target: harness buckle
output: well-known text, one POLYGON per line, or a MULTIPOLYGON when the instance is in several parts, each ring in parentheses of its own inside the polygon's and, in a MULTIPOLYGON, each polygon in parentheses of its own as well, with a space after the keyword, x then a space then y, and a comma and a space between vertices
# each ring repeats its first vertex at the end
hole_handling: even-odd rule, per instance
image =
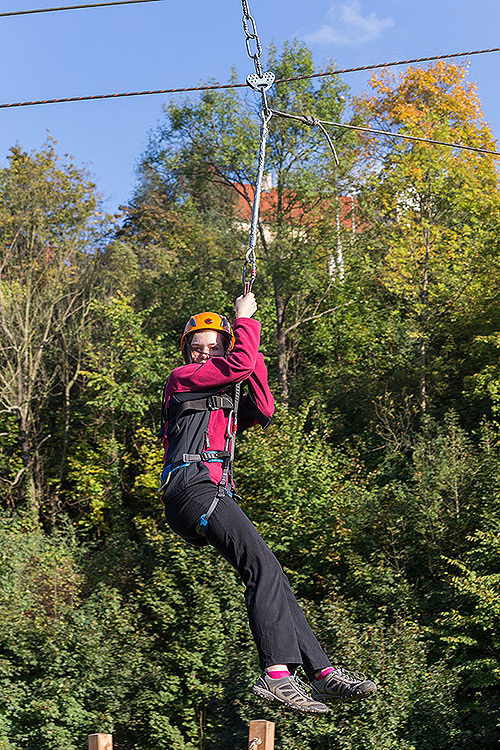
POLYGON ((215 459, 218 458, 218 451, 214 450, 206 450, 208 451, 203 451, 200 455, 200 461, 207 462, 205 461, 210 461, 215 459))
POLYGON ((190 463, 204 462, 208 462, 212 461, 229 459, 231 455, 229 451, 225 450, 208 450, 198 454, 193 454, 183 453, 183 461, 190 463))
POLYGON ((231 398, 228 394, 216 394, 211 396, 207 400, 208 407, 210 411, 221 409, 233 409, 233 402, 231 398))
POLYGON ((229 451, 225 450, 209 450, 201 453, 200 456, 201 461, 207 461, 220 460, 224 461, 226 459, 230 458, 231 455, 229 451))

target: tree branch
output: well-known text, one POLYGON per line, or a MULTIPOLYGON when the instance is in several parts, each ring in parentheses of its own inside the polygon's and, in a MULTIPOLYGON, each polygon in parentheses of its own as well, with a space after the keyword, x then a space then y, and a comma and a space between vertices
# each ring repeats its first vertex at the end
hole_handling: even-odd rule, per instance
POLYGON ((11 481, 0 476, 0 481, 8 485, 12 488, 17 484, 24 473, 25 473, 26 469, 27 468, 23 467, 18 472, 14 480, 11 481))
POLYGON ((320 318, 329 313, 334 312, 339 309, 346 306, 353 304, 353 299, 347 302, 337 306, 333 308, 328 309, 319 313, 311 315, 295 323, 286 329, 285 332, 287 334, 298 327, 307 322, 320 318))

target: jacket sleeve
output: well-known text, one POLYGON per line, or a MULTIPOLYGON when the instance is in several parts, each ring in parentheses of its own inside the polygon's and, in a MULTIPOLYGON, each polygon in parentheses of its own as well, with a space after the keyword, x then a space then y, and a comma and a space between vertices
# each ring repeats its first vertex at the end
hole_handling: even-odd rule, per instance
POLYGON ((244 431, 243 430, 258 423, 265 429, 269 426, 274 410, 274 400, 268 385, 267 376, 267 370, 262 353, 259 352, 257 356, 254 370, 247 379, 248 394, 242 398, 238 414, 238 432, 244 431))
POLYGON ((227 357, 214 357, 202 364, 188 364, 175 369, 171 374, 168 381, 166 390, 168 394, 176 392, 203 391, 227 386, 245 380, 251 376, 255 368, 260 340, 261 322, 251 318, 237 318, 234 322, 233 330, 235 338, 235 345, 227 357))

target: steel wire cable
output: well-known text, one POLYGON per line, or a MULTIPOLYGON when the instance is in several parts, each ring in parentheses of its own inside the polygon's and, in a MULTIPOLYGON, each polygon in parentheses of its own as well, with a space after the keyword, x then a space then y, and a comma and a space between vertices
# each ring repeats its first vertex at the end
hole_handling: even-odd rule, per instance
POLYGON ((268 125, 271 118, 271 110, 267 113, 262 110, 261 115, 262 122, 260 132, 260 137, 257 174, 254 190, 254 194, 251 221, 249 240, 249 245, 243 266, 242 279, 244 294, 250 291, 256 278, 257 268, 257 261, 255 252, 259 222, 260 202, 265 163, 265 156, 268 133, 268 125), (247 268, 250 264, 250 278, 247 277, 247 268))
POLYGON ((449 147, 491 155, 500 156, 499 152, 452 142, 447 142, 439 140, 420 137, 359 126, 324 120, 308 115, 299 115, 282 112, 271 108, 271 114, 283 118, 296 120, 311 126, 319 126, 325 134, 324 125, 329 125, 338 128, 347 129, 365 132, 371 134, 397 138, 436 145, 441 145, 449 147))
MULTIPOLYGON (((91 95, 75 96, 60 98, 50 98, 38 100, 0 103, 0 109, 64 103, 152 95, 217 90, 248 87, 248 83, 237 83, 219 84, 159 89, 91 95)), ((321 73, 315 73, 274 80, 276 84, 285 83, 310 78, 385 68, 393 66, 451 58, 483 54, 500 51, 500 47, 486 49, 417 58, 358 67, 338 69, 321 73)))
POLYGON ((275 83, 281 83, 312 78, 322 77, 347 73, 366 71, 422 62, 429 62, 439 60, 490 53, 500 51, 500 47, 497 48, 492 48, 476 50, 423 57, 406 59, 407 60, 394 61, 355 67, 340 69, 336 69, 319 73, 306 74, 279 79, 276 79, 275 83))
POLYGON ((146 90, 105 94, 76 96, 74 97, 58 98, 28 101, 21 102, 3 103, 0 104, 0 109, 7 108, 24 107, 51 104, 109 99, 162 94, 192 92, 225 89, 240 87, 247 87, 246 83, 240 84, 203 85, 195 87, 191 87, 160 89, 146 90))
POLYGON ((31 9, 18 11, 0 12, 0 17, 4 17, 25 15, 60 11, 64 11, 100 7, 135 4, 150 2, 161 2, 161 0, 112 0, 109 2, 101 2, 76 5, 64 6, 39 9, 31 9))

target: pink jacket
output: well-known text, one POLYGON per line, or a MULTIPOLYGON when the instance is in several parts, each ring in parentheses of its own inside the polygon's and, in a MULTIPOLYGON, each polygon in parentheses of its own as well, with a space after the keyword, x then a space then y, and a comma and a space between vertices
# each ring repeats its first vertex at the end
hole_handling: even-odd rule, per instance
MULTIPOLYGON (((174 369, 170 375, 165 388, 165 408, 167 415, 170 402, 184 399, 185 395, 193 393, 195 398, 221 392, 239 382, 245 383, 247 393, 241 397, 238 413, 238 432, 259 422, 265 429, 269 423, 274 410, 274 401, 267 382, 267 371, 262 354, 259 350, 261 323, 253 318, 237 318, 234 323, 235 345, 226 357, 214 357, 202 364, 188 364, 174 369)), ((179 492, 188 485, 208 478, 216 484, 220 481, 222 473, 221 463, 217 461, 178 466, 184 453, 200 453, 205 450, 221 450, 225 448, 228 413, 226 409, 216 409, 183 417, 181 430, 178 425, 170 426, 167 419, 164 435, 164 467, 175 467, 171 474, 166 490, 168 494, 179 492)))

